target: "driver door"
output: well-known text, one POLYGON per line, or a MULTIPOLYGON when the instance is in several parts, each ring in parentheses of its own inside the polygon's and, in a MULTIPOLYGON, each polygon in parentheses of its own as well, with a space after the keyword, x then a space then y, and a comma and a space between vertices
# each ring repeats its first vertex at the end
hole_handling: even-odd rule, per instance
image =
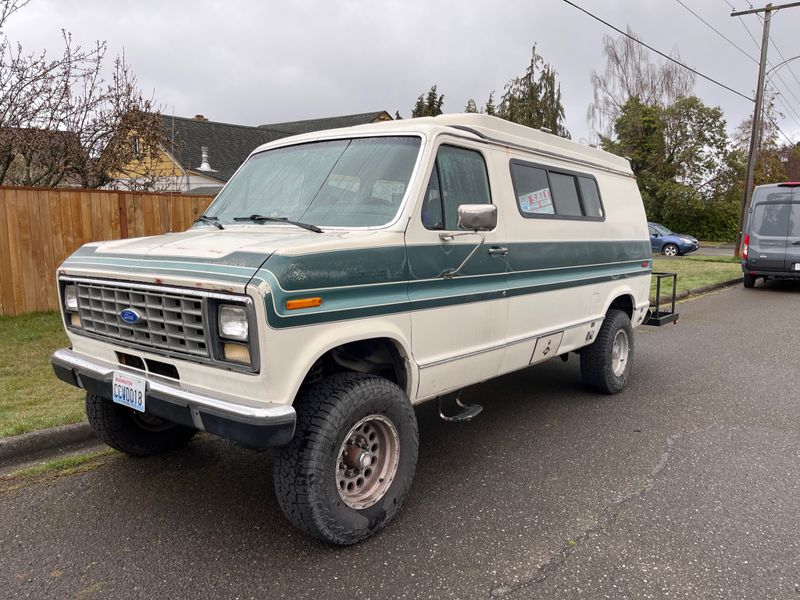
POLYGON ((458 230, 457 209, 460 204, 492 203, 491 191, 485 159, 480 151, 468 147, 443 144, 439 148, 422 204, 415 212, 407 229, 406 242, 409 267, 409 292, 411 311, 412 349, 420 371, 418 399, 430 398, 496 376, 504 356, 508 314, 507 281, 508 259, 501 218, 494 230, 479 234, 458 230), (486 239, 458 274, 448 278, 447 272, 456 269, 480 242, 482 234, 486 239))

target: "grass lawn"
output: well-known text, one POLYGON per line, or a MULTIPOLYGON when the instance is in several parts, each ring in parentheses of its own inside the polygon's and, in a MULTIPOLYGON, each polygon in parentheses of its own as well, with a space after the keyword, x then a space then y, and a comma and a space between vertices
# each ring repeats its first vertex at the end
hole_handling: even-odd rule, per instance
MULTIPOLYGON (((58 381, 53 373, 50 364, 50 353, 68 344, 58 313, 53 312, 11 317, 0 317, 0 437, 19 434, 38 429, 77 422, 84 419, 83 391, 58 381)), ((654 259, 654 271, 678 272, 678 291, 693 289, 742 276, 739 261, 728 257, 708 257, 690 256, 668 259, 659 257, 654 259)), ((655 285, 650 294, 655 296, 655 285)))
POLYGON ((84 419, 83 392, 58 380, 53 373, 50 363, 50 355, 54 350, 67 346, 68 342, 57 312, 32 314, 14 317, 0 317, 0 436, 14 435, 38 429, 77 422, 84 419))
MULTIPOLYGON (((654 272, 677 272, 677 292, 686 291, 699 288, 708 285, 742 277, 742 273, 739 259, 731 257, 707 256, 683 256, 685 257, 667 258, 654 257, 654 272)), ((665 284, 662 288, 662 298, 671 293, 671 286, 665 284)), ((651 288, 651 298, 655 299, 655 277, 651 288)), ((668 283, 665 279, 664 284, 668 283)))

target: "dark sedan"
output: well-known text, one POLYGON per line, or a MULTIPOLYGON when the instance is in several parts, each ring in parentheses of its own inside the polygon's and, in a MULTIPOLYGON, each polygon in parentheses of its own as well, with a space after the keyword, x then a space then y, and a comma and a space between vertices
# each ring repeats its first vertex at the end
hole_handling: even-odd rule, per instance
POLYGON ((677 256, 693 252, 699 249, 699 244, 697 239, 691 236, 684 234, 678 234, 657 223, 648 222, 652 252, 659 253, 669 256, 677 256))

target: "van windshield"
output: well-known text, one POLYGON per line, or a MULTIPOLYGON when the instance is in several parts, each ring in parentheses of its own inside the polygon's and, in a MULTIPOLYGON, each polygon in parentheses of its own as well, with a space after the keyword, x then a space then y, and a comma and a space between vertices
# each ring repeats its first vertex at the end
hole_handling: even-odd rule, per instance
POLYGON ((269 222, 269 218, 286 219, 324 227, 373 227, 387 224, 395 218, 408 186, 419 152, 421 141, 418 137, 398 136, 345 139, 315 142, 267 150, 250 157, 206 211, 205 215, 225 224, 242 223, 233 219, 257 215, 265 217, 261 222, 269 222))

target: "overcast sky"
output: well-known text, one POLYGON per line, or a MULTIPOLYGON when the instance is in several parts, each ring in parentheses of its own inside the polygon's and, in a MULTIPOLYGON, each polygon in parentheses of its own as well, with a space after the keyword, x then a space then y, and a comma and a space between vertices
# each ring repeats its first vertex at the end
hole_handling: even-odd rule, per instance
MULTIPOLYGON (((460 112, 471 96, 482 106, 492 89, 501 95, 504 84, 526 68, 532 44, 555 69, 562 86, 567 126, 575 140, 587 137, 586 108, 592 98, 590 72, 603 70, 602 37, 614 32, 560 0, 447 2, 442 0, 362 1, 309 0, 303 1, 136 0, 34 0, 7 22, 7 35, 31 50, 46 47, 58 50, 61 28, 71 31, 75 40, 88 44, 97 39, 108 41, 110 56, 124 50, 141 84, 168 111, 180 116, 206 115, 211 120, 250 125, 380 110, 408 117, 416 97, 435 83, 445 95, 444 112, 460 112)), ((574 0, 623 30, 627 24, 645 41, 664 51, 678 50, 684 62, 748 95, 754 94, 758 66, 725 41, 674 0, 574 0)), ((753 57, 760 52, 743 25, 760 41, 762 26, 755 15, 731 19, 731 3, 738 9, 748 8, 745 0, 682 0, 753 57)), ((781 127, 796 142, 800 137, 800 59, 776 71, 787 85, 774 78, 783 99, 781 127)), ((721 106, 731 129, 752 112, 752 103, 698 78, 696 92, 706 104, 721 106)), ((787 59, 800 54, 800 7, 777 12, 772 20, 772 40, 787 59)), ((771 46, 768 59, 775 66, 783 60, 771 46)))

